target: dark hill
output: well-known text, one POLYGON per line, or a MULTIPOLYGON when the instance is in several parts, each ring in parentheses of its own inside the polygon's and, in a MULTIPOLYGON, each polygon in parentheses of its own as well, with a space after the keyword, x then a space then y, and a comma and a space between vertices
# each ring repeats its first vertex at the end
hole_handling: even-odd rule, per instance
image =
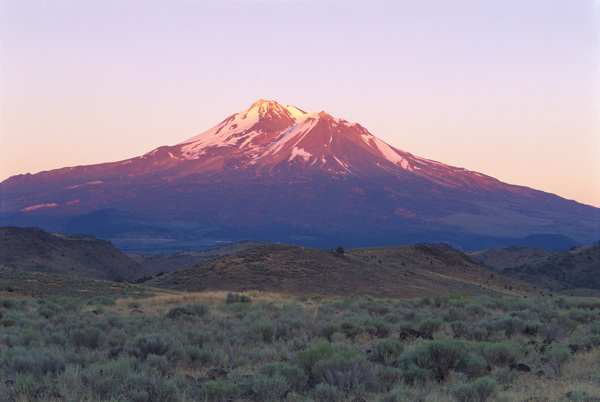
POLYGON ((253 290, 272 291, 300 295, 335 295, 368 294, 375 297, 411 298, 452 294, 487 294, 502 293, 522 295, 540 292, 529 284, 492 272, 479 265, 464 254, 447 246, 422 245, 357 249, 349 250, 343 254, 325 250, 270 243, 261 245, 175 271, 147 282, 148 286, 189 291, 218 290, 243 291, 253 290))
POLYGON ((120 278, 129 281, 133 281, 141 277, 149 275, 148 271, 132 260, 110 243, 91 236, 81 235, 51 234, 36 228, 1 227, 0 232, 0 267, 26 271, 32 271, 79 276, 96 279, 105 279, 109 280, 120 278))
POLYGON ((479 251, 466 253, 472 259, 486 267, 502 273, 505 269, 517 267, 545 260, 551 256, 559 254, 559 252, 551 250, 529 247, 512 246, 505 248, 495 248, 479 251))
POLYGON ((240 251, 261 244, 260 242, 252 241, 244 241, 209 250, 197 251, 193 250, 180 253, 166 254, 128 254, 128 256, 154 275, 161 272, 166 273, 171 272, 178 269, 197 264, 197 263, 240 251))
POLYGON ((521 266, 505 270, 503 274, 540 286, 550 289, 557 290, 567 288, 579 288, 600 289, 600 243, 579 247, 566 252, 550 256, 546 259, 521 266))

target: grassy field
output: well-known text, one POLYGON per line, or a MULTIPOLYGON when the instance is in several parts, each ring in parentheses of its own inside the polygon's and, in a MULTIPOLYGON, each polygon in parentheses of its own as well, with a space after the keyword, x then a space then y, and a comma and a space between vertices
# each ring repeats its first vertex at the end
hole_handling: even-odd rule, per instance
POLYGON ((454 400, 459 401, 591 401, 600 399, 600 299, 571 297, 453 296, 407 300, 383 300, 361 295, 348 298, 295 297, 271 293, 249 292, 242 294, 220 292, 156 295, 144 298, 114 298, 109 296, 33 298, 0 298, 0 401, 56 400, 159 401, 213 400, 302 401, 416 401, 454 400))

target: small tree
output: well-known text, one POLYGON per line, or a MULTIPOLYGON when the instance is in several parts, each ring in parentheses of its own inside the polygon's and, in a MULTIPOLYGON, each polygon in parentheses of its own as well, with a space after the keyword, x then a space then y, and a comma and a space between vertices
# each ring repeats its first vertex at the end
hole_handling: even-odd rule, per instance
POLYGON ((344 249, 340 244, 336 250, 337 253, 340 254, 344 254, 344 249))

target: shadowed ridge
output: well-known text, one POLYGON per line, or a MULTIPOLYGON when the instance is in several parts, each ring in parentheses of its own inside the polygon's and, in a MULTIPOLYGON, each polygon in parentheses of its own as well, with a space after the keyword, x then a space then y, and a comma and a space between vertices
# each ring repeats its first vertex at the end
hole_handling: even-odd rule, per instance
POLYGON ((220 290, 243 291, 253 290, 274 291, 297 295, 333 295, 368 294, 375 297, 407 298, 456 294, 531 294, 537 291, 528 284, 493 273, 475 263, 466 256, 454 249, 443 251, 437 248, 423 245, 358 249, 351 249, 342 254, 333 251, 281 244, 268 243, 178 270, 146 282, 149 286, 186 291, 220 290))

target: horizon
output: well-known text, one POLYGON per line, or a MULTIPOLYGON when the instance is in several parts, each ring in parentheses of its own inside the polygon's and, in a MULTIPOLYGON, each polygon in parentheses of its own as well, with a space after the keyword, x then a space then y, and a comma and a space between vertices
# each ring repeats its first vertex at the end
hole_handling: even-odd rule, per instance
POLYGON ((600 208, 600 106, 600 31, 597 17, 600 7, 595 1, 527 1, 517 3, 460 1, 449 4, 439 1, 389 3, 292 1, 288 2, 85 2, 0 2, 1 93, 0 182, 14 175, 135 158, 162 145, 173 145, 202 133, 263 97, 310 112, 318 110, 359 124, 390 145, 414 155, 489 175, 504 182, 533 188, 600 208))

